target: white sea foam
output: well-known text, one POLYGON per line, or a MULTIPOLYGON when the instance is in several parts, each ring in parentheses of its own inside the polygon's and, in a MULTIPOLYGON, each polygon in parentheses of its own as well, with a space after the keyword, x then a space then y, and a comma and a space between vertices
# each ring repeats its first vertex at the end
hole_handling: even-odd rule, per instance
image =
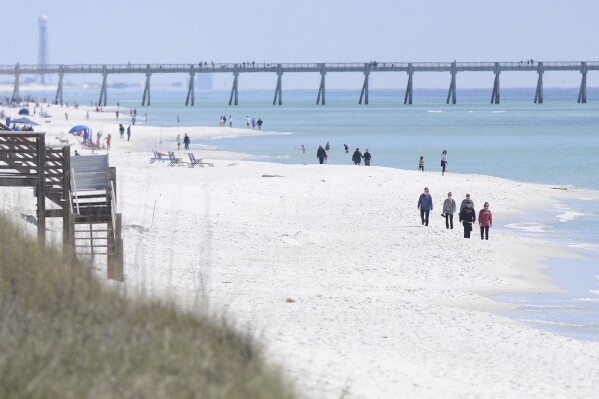
POLYGON ((441 113, 444 111, 440 110, 427 110, 428 113, 441 113))
POLYGON ((521 223, 513 223, 506 225, 506 227, 523 231, 528 232, 540 233, 545 232, 551 231, 551 227, 547 225, 541 223, 533 222, 523 222, 521 223))
POLYGON ((520 321, 527 323, 531 323, 547 325, 563 326, 572 327, 585 327, 586 325, 587 324, 571 323, 566 322, 550 321, 543 320, 529 319, 517 319, 520 321))
POLYGON ((574 220, 583 216, 587 216, 591 215, 587 213, 582 213, 573 211, 569 211, 562 214, 556 216, 558 220, 562 223, 563 223, 574 220))
POLYGON ((587 243, 572 243, 567 245, 571 246, 570 247, 583 249, 591 251, 599 251, 599 244, 587 243))
POLYGON ((506 113, 507 111, 502 110, 500 111, 491 111, 491 113, 506 113))

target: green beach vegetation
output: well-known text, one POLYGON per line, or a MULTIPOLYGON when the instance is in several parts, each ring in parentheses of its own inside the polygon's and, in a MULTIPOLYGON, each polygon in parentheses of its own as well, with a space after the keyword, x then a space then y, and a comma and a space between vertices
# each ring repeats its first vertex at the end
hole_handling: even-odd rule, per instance
POLYGON ((233 330, 224 319, 185 312, 171 303, 133 296, 100 281, 85 262, 66 259, 58 249, 41 247, 36 240, 10 222, 7 216, 0 213, 0 397, 5 398, 242 398, 298 398, 296 391, 283 377, 279 368, 267 363, 261 349, 248 333, 243 334, 233 330))

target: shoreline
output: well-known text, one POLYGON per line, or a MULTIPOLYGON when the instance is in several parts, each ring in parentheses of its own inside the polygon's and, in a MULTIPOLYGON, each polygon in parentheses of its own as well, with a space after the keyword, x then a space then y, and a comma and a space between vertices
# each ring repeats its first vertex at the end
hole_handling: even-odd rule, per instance
MULTIPOLYGON (((566 254, 568 247, 491 228, 490 241, 481 241, 474 230, 472 239, 464 240, 457 220, 454 230, 446 230, 437 210, 446 191, 452 191, 460 201, 465 192, 471 192, 478 210, 484 201, 489 201, 497 221, 549 204, 555 192, 549 186, 480 175, 440 174, 374 166, 358 168, 348 165, 285 164, 210 158, 209 151, 191 151, 216 163, 214 168, 170 168, 148 162, 152 147, 122 142, 114 135, 110 166, 116 166, 125 242, 126 285, 146 295, 176 299, 180 306, 228 315, 242 329, 249 328, 265 344, 272 359, 279 361, 309 397, 336 398, 346 385, 356 397, 394 397, 398 391, 408 395, 485 396, 490 386, 498 396, 514 395, 536 397, 590 394, 599 382, 599 377, 589 373, 599 360, 599 344, 573 340, 545 332, 490 312, 500 305, 488 296, 490 291, 512 292, 554 290, 543 270, 548 256, 566 254), (428 228, 420 225, 416 202, 424 186, 430 187, 435 206, 428 228)), ((132 139, 151 143, 161 131, 140 125, 132 139)), ((20 211, 35 204, 33 196, 28 202, 17 203, 4 193, 4 206, 20 211)), ((80 107, 82 119, 70 119, 85 123, 85 110, 80 107)))

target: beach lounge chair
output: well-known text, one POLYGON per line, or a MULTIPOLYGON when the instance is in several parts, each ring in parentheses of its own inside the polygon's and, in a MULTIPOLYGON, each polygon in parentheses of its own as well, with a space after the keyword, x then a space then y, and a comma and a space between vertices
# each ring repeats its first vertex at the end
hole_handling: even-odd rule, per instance
POLYGON ((201 159, 196 159, 194 154, 192 153, 188 153, 188 154, 190 161, 190 167, 195 167, 196 165, 202 167, 206 166, 206 165, 211 167, 215 166, 211 163, 205 162, 201 159))
POLYGON ((174 152, 170 152, 171 151, 168 152, 170 161, 171 161, 168 166, 183 166, 188 165, 188 163, 183 161, 182 162, 182 158, 176 158, 174 152))
POLYGON ((165 162, 169 162, 169 165, 172 161, 170 155, 166 155, 159 152, 153 149, 152 150, 154 155, 153 158, 150 158, 150 163, 153 163, 158 161, 165 162))

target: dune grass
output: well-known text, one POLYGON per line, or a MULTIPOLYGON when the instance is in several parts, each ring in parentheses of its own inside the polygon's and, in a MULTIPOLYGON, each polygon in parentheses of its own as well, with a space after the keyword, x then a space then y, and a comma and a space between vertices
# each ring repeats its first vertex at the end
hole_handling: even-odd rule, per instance
POLYGON ((266 363, 261 351, 249 336, 233 331, 224 320, 184 312, 169 303, 131 298, 115 289, 108 288, 93 276, 88 265, 65 259, 58 250, 44 248, 10 223, 6 216, 0 213, 0 397, 5 398, 223 398, 297 398, 295 391, 282 377, 280 370, 266 363))

